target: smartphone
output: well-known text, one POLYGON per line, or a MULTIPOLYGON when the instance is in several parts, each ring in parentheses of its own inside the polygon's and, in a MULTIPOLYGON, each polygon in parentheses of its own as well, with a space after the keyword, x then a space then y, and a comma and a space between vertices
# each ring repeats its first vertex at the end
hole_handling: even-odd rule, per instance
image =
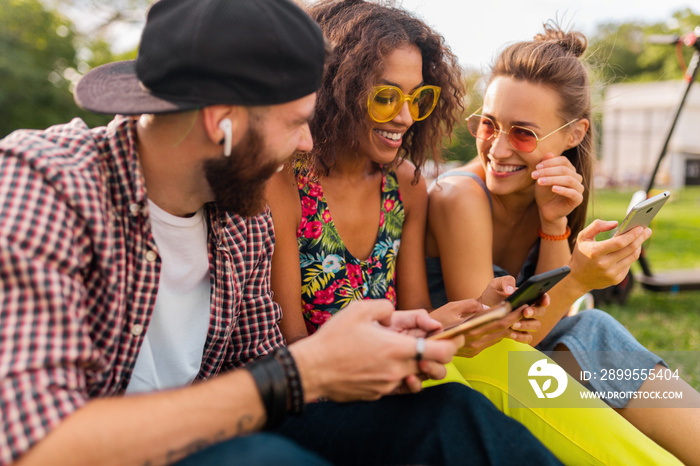
POLYGON ((471 329, 503 317, 509 313, 512 309, 511 304, 504 301, 497 305, 483 311, 473 313, 462 321, 427 337, 428 340, 447 339, 465 332, 471 329))
POLYGON ((625 218, 614 232, 613 236, 619 235, 639 226, 647 227, 651 221, 670 197, 670 191, 666 191, 642 201, 637 204, 630 210, 625 218))
POLYGON ((516 291, 506 298, 506 302, 510 303, 513 309, 516 309, 524 304, 531 305, 538 301, 545 293, 571 272, 569 266, 563 266, 531 277, 524 282, 516 291))

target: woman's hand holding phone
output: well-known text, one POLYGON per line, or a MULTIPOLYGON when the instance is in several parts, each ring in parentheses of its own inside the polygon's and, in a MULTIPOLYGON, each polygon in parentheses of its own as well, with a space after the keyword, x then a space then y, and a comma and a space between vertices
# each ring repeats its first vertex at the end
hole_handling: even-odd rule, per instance
POLYGON ((595 237, 600 233, 611 231, 619 225, 616 221, 605 221, 596 219, 579 233, 571 258, 570 265, 572 271, 570 285, 579 287, 577 291, 581 295, 594 289, 604 288, 621 282, 625 277, 631 265, 640 257, 642 243, 652 234, 650 228, 637 227, 625 233, 606 240, 596 241, 595 237))
POLYGON ((544 295, 549 290, 570 273, 571 269, 567 266, 562 266, 530 277, 512 294, 505 299, 510 303, 515 309, 523 305, 532 305, 539 301, 544 295))
POLYGON ((666 191, 647 199, 642 200, 632 207, 620 225, 615 231, 613 236, 621 235, 636 227, 647 227, 670 197, 670 191, 666 191))
POLYGON ((620 283, 626 276, 632 263, 639 258, 643 242, 650 237, 652 232, 647 226, 670 197, 670 192, 666 191, 635 205, 618 227, 617 221, 610 221, 596 220, 580 232, 571 258, 572 277, 579 285, 582 294, 594 289, 604 288, 620 283), (596 241, 594 237, 601 233, 616 230, 611 238, 601 241, 596 241))
POLYGON ((477 301, 487 306, 493 306, 505 300, 505 298, 515 292, 516 288, 516 279, 508 274, 507 276, 497 277, 490 282, 477 301))
MULTIPOLYGON (((515 278, 511 276, 495 277, 489 284, 478 300, 485 305, 492 306, 503 301, 516 292, 515 278)), ((545 295, 531 306, 528 306, 522 309, 523 316, 522 323, 516 326, 514 330, 525 332, 534 332, 538 331, 540 326, 539 321, 535 322, 529 322, 532 320, 537 320, 545 314, 545 309, 550 303, 548 295, 545 295)), ((513 311, 519 310, 517 305, 513 307, 513 311)), ((517 338, 516 341, 521 341, 517 338)))
POLYGON ((542 325, 536 318, 526 318, 523 313, 524 310, 531 309, 536 315, 544 309, 542 308, 524 306, 515 310, 511 310, 505 317, 479 326, 464 333, 465 339, 465 344, 457 350, 457 355, 464 357, 474 357, 482 351, 503 339, 508 338, 526 344, 530 344, 533 339, 532 333, 538 331, 542 325))
MULTIPOLYGON (((510 338, 528 345, 532 340, 531 332, 537 332, 540 328, 540 322, 535 318, 544 314, 544 306, 550 302, 546 296, 535 306, 524 306, 515 310, 510 310, 502 317, 474 327, 468 327, 461 333, 465 338, 465 344, 456 352, 461 357, 472 357, 504 338, 510 338), (522 313, 527 310, 526 316, 522 313)), ((454 326, 462 322, 470 315, 476 313, 488 312, 489 306, 485 306, 477 301, 469 299, 470 300, 454 301, 432 312, 431 316, 442 322, 445 328, 454 326)), ((500 306, 498 304, 491 307, 496 309, 500 306)), ((507 293, 503 293, 503 299, 507 293)))

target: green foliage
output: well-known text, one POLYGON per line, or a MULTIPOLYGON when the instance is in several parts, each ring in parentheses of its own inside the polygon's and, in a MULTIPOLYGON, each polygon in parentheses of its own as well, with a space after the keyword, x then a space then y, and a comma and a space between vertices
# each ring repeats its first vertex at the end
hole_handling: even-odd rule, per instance
POLYGON ((0 0, 0 109, 0 138, 17 128, 42 128, 67 121, 78 115, 91 125, 102 124, 110 119, 81 111, 75 104, 70 90, 74 80, 79 76, 80 65, 74 44, 76 36, 72 23, 56 12, 46 10, 39 0, 0 0))
POLYGON ((471 71, 466 73, 464 84, 467 91, 464 103, 465 110, 458 120, 453 130, 451 137, 447 139, 443 153, 444 158, 448 161, 456 161, 467 162, 477 155, 475 140, 469 132, 465 119, 479 107, 483 99, 483 91, 480 86, 483 82, 483 78, 479 72, 471 71))
MULTIPOLYGON (((606 84, 621 82, 634 82, 678 79, 682 78, 683 72, 673 45, 650 44, 646 39, 652 35, 681 35, 693 31, 696 26, 700 25, 700 16, 688 8, 675 12, 667 22, 653 24, 635 23, 608 23, 599 25, 597 31, 590 39, 588 58, 598 73, 597 79, 606 84)), ((683 47, 682 52, 683 62, 688 63, 693 51, 691 47, 683 47)))
POLYGON ((447 146, 443 152, 445 159, 449 161, 460 161, 465 162, 470 160, 477 155, 475 140, 471 134, 470 134, 465 121, 462 119, 455 127, 447 146))

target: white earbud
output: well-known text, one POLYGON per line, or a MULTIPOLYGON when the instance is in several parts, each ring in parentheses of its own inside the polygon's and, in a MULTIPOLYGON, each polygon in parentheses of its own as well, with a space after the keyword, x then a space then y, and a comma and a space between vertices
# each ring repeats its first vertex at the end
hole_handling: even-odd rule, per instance
POLYGON ((230 119, 226 118, 219 123, 219 127, 224 133, 224 150, 223 155, 227 157, 231 155, 232 147, 232 123, 230 119))

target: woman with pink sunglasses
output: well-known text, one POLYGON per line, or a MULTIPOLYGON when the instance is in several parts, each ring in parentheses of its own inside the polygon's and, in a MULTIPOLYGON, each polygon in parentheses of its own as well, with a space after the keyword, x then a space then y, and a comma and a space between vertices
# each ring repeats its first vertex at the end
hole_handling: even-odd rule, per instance
POLYGON ((551 300, 539 330, 533 333, 532 345, 542 351, 552 351, 552 357, 573 376, 593 389, 631 423, 686 463, 698 462, 700 444, 688 439, 700 437, 700 396, 658 357, 644 348, 620 323, 603 311, 592 309, 569 316, 572 304, 589 291, 621 282, 640 253, 641 244, 651 235, 651 229, 639 227, 609 240, 596 241, 594 236, 617 227, 617 223, 596 220, 584 229, 594 154, 589 76, 580 58, 588 44, 581 33, 563 31, 550 23, 534 40, 516 43, 506 48, 497 59, 486 88, 483 106, 467 118, 470 133, 475 137, 479 157, 468 165, 443 173, 429 189, 429 226, 426 242, 427 265, 433 307, 448 301, 473 298, 496 276, 513 275, 519 284, 530 276, 569 264, 572 272, 548 293, 551 300), (683 391, 683 401, 649 403, 650 395, 665 390, 683 391), (650 377, 634 377, 634 374, 655 374, 650 377), (581 379, 582 374, 598 375, 581 379), (642 409, 651 406, 664 409, 642 409))

